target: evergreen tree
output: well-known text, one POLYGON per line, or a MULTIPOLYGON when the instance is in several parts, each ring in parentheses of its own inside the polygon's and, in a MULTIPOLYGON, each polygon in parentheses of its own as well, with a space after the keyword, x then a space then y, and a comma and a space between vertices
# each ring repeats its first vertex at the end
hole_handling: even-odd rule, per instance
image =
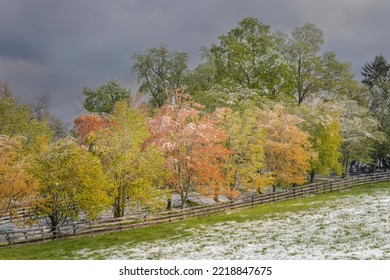
POLYGON ((381 55, 377 56, 376 55, 374 59, 371 63, 367 63, 362 67, 362 71, 361 74, 362 74, 364 78, 361 83, 368 85, 371 89, 374 85, 375 81, 379 79, 381 77, 386 77, 389 75, 390 65, 385 58, 381 55))

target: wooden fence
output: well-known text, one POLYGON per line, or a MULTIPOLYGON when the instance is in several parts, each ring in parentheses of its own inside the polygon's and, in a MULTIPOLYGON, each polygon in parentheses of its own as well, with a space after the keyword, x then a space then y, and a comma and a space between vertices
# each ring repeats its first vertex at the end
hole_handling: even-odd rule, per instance
MULTIPOLYGON (((72 236, 91 235, 107 232, 116 231, 182 221, 186 219, 209 215, 219 213, 227 213, 261 204, 272 203, 289 199, 305 197, 328 192, 339 191, 364 184, 379 182, 390 182, 390 173, 375 173, 373 174, 346 178, 332 181, 310 184, 287 189, 281 191, 233 200, 233 201, 222 202, 211 205, 188 208, 162 212, 155 214, 148 214, 124 217, 113 219, 107 219, 94 221, 82 220, 59 227, 56 233, 56 238, 64 238, 72 236)), ((0 245, 4 246, 22 243, 36 242, 53 239, 53 231, 48 227, 42 227, 40 228, 35 228, 11 231, 0 231, 0 245)))

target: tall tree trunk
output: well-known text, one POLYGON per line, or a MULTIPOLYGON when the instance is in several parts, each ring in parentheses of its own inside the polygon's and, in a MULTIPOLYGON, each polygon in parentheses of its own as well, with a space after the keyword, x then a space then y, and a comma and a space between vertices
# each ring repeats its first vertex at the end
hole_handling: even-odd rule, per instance
POLYGON ((215 202, 219 202, 219 189, 217 188, 214 189, 213 198, 215 202))
POLYGON ((126 196, 125 187, 123 186, 119 186, 118 189, 118 194, 116 198, 115 197, 113 207, 114 209, 114 218, 123 217, 126 203, 126 196))
POLYGON ((187 198, 184 194, 182 195, 181 196, 181 207, 183 210, 186 206, 186 202, 187 198))
POLYGON ((52 239, 57 239, 58 237, 58 227, 59 223, 58 218, 55 212, 53 215, 49 216, 50 222, 51 220, 51 225, 52 239))
POLYGON ((344 170, 342 177, 347 177, 348 173, 349 160, 349 156, 345 151, 344 153, 344 160, 343 164, 344 170))
POLYGON ((313 169, 311 170, 309 176, 310 174, 310 183, 314 183, 315 174, 315 170, 313 169))
POLYGON ((166 210, 171 210, 172 208, 172 197, 170 197, 167 199, 167 203, 166 210))
POLYGON ((191 180, 189 177, 186 181, 182 182, 181 190, 180 194, 181 198, 181 207, 183 210, 186 206, 186 202, 190 193, 191 189, 191 180))

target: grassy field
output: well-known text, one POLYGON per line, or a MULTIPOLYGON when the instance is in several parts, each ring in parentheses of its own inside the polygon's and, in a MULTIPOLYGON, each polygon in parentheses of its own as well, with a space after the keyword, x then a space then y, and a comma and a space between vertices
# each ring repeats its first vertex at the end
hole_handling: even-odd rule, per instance
POLYGON ((0 259, 167 259, 205 259, 209 258, 230 259, 247 259, 251 258, 284 259, 390 259, 390 248, 386 245, 390 235, 389 214, 390 183, 384 183, 357 187, 346 191, 329 193, 311 197, 258 206, 253 208, 228 214, 199 218, 178 223, 163 225, 93 236, 67 239, 0 249, 0 259), (364 252, 354 247, 365 248, 364 252), (384 240, 380 235, 387 235, 384 240))

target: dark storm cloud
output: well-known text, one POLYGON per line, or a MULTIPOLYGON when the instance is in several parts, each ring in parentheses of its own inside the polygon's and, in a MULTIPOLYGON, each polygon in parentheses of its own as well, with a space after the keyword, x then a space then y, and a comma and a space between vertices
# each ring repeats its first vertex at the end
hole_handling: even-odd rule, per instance
POLYGON ((53 96, 53 111, 68 121, 72 120, 80 108, 83 97, 81 93, 82 86, 97 87, 113 78, 133 91, 137 90, 136 78, 130 71, 132 65, 131 54, 165 43, 171 49, 189 53, 191 67, 196 66, 199 61, 199 49, 217 41, 219 36, 234 28, 241 19, 249 16, 258 18, 261 22, 271 25, 272 29, 289 32, 306 22, 314 23, 326 33, 324 50, 335 50, 340 60, 351 62, 354 71, 358 74, 363 64, 372 60, 375 55, 381 53, 389 58, 389 40, 386 36, 389 23, 387 15, 390 5, 387 0, 333 0, 325 1, 303 0, 212 0, 205 1, 175 0, 97 0, 93 1, 81 0, 2 0, 0 4, 0 80, 7 80, 12 88, 17 94, 27 96, 36 96, 48 90, 53 96))

